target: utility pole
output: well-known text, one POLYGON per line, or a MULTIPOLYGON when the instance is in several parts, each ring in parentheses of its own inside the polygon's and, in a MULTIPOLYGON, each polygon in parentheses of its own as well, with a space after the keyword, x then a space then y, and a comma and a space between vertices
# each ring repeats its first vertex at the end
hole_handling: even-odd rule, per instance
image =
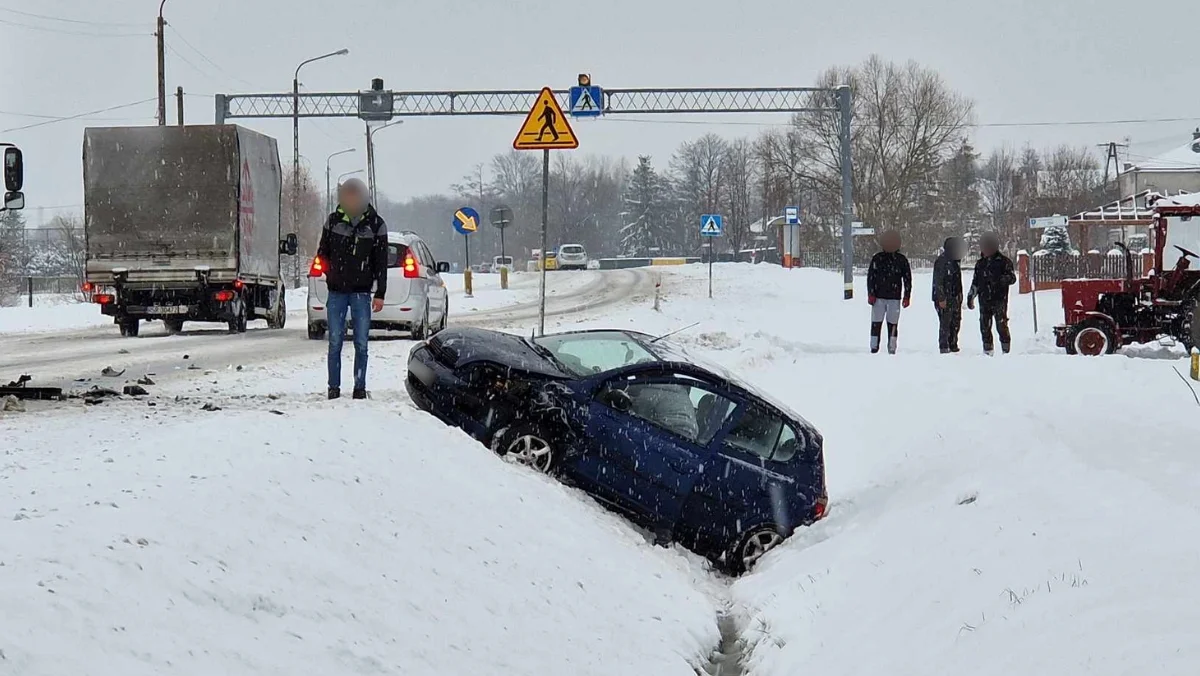
POLYGON ((306 65, 313 62, 336 56, 343 56, 349 54, 349 49, 342 49, 335 52, 326 54, 303 61, 297 67, 294 74, 293 84, 293 173, 291 206, 292 226, 293 231, 299 231, 299 205, 301 189, 300 180, 299 127, 299 72, 306 65))
POLYGON ((163 126, 167 125, 166 114, 165 55, 165 27, 166 23, 163 14, 166 0, 161 0, 156 32, 157 44, 158 110, 157 108, 158 125, 163 126))
POLYGON ((1110 161, 1114 168, 1114 177, 1119 180, 1120 174, 1120 162, 1117 148, 1124 149, 1129 147, 1127 143, 1107 142, 1097 146, 1106 150, 1104 181, 1103 186, 1107 189, 1110 174, 1109 169, 1110 161))
POLYGON ((840 158, 842 185, 843 219, 842 239, 843 251, 844 299, 850 301, 853 297, 853 190, 851 125, 852 121, 852 92, 849 85, 841 85, 835 90, 840 118, 840 158))
POLYGON ((403 120, 396 120, 372 129, 369 121, 365 122, 366 128, 367 150, 367 174, 369 186, 369 192, 372 204, 376 204, 377 194, 375 164, 374 135, 380 131, 393 126, 403 124, 403 120))
POLYGON ((176 91, 177 107, 177 123, 180 127, 184 126, 184 90, 182 86, 178 86, 176 91))

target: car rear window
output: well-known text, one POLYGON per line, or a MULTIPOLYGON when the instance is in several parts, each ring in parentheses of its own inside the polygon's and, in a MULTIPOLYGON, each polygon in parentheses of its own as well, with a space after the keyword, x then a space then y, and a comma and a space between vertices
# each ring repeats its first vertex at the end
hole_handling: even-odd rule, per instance
POLYGON ((402 267, 408 252, 408 248, 405 244, 389 243, 388 247, 387 264, 387 268, 398 268, 402 267))
POLYGON ((561 251, 562 253, 571 254, 577 254, 584 252, 583 246, 573 245, 562 246, 561 251))

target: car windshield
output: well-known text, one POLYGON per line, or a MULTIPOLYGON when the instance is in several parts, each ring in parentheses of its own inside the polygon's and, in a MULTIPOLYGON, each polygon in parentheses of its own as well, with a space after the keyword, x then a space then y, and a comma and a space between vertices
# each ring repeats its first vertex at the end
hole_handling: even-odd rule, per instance
POLYGON ((533 339, 534 344, 550 353, 554 359, 575 376, 585 376, 601 373, 633 364, 658 361, 658 357, 630 335, 621 331, 551 335, 533 339))

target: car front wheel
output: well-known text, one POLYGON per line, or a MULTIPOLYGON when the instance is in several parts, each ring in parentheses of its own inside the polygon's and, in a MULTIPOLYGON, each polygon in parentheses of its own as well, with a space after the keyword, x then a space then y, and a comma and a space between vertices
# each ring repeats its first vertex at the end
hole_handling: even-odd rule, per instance
POLYGON ((553 439, 532 425, 518 425, 503 431, 493 440, 492 450, 501 456, 545 474, 551 474, 555 471, 561 450, 553 439))

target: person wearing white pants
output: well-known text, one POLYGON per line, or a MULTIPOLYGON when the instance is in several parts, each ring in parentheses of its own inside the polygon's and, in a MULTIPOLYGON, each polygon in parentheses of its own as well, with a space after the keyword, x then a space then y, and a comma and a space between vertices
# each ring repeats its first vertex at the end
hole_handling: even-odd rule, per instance
POLYGON ((868 272, 868 302, 872 306, 871 329, 871 352, 876 354, 880 351, 883 323, 888 323, 888 354, 895 354, 898 346, 898 323, 901 309, 910 306, 912 283, 911 267, 906 256, 900 252, 901 238, 898 232, 886 231, 880 237, 881 251, 873 255, 868 272))

